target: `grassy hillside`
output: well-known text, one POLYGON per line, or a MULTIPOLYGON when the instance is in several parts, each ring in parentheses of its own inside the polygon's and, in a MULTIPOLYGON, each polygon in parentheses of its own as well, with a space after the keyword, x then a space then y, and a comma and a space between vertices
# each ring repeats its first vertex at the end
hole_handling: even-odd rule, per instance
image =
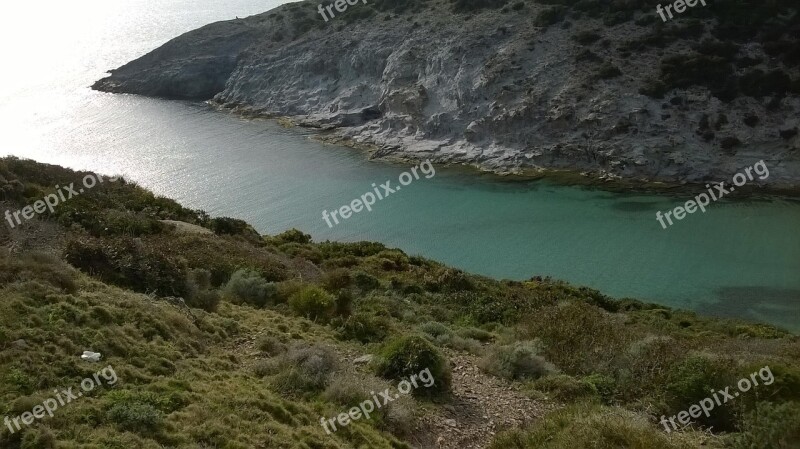
MULTIPOLYGON (((541 278, 522 282, 498 281, 473 275, 375 243, 315 242, 298 230, 262 237, 243 221, 208 217, 123 180, 107 182, 61 204, 51 213, 11 230, 4 222, 0 236, 0 415, 16 417, 106 366, 112 366, 120 381, 105 385, 15 433, 0 427, 1 448, 380 448, 437 447, 459 447, 458 433, 445 420, 455 419, 461 430, 470 428, 461 405, 465 379, 495 379, 515 396, 547 411, 522 425, 475 437, 474 444, 495 448, 614 448, 755 447, 792 448, 800 445, 800 338, 772 326, 714 319, 633 300, 614 300, 595 291, 541 278), (435 376, 436 388, 420 389, 374 414, 328 435, 319 418, 335 416, 425 367, 435 376), (775 383, 755 388, 697 420, 689 429, 667 433, 659 422, 661 415, 673 416, 764 366, 770 367, 775 383), (97 365, 79 359, 85 349, 104 354, 97 365), (462 360, 475 361, 476 373, 464 378, 462 360), (163 220, 185 221, 198 227, 176 227, 163 220), (371 363, 354 363, 356 357, 373 354, 371 363)), ((0 198, 3 209, 17 210, 87 174, 8 157, 0 161, 0 198)))

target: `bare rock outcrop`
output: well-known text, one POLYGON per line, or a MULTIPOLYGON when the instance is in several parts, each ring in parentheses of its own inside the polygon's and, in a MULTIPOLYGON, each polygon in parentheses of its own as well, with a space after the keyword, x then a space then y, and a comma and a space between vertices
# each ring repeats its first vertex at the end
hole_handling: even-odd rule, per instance
MULTIPOLYGON (((151 53, 116 70, 95 85, 96 89, 176 98, 209 99, 223 107, 247 114, 290 117, 299 124, 335 130, 340 137, 377 146, 381 157, 417 159, 425 158, 444 163, 461 163, 500 173, 519 173, 542 168, 606 174, 633 180, 700 183, 730 179, 734 173, 763 159, 770 170, 770 177, 756 182, 775 188, 800 188, 800 139, 797 134, 800 99, 796 94, 766 90, 764 95, 723 98, 707 83, 670 89, 662 96, 641 94, 649 81, 664 76, 663 55, 695 54, 690 42, 681 38, 663 48, 620 51, 655 34, 654 25, 630 21, 608 26, 590 15, 544 28, 531 19, 546 6, 528 2, 522 11, 480 10, 468 15, 452 13, 449 1, 432 1, 429 8, 401 13, 379 12, 366 19, 349 20, 347 14, 357 14, 360 3, 326 23, 316 12, 316 3, 294 3, 254 17, 212 24, 179 37, 151 53)), ((738 52, 761 62, 764 72, 776 65, 757 43, 740 46, 738 52)), ((733 77, 761 69, 753 66, 733 69, 733 77)), ((703 34, 691 39, 713 39, 709 20, 703 34)))

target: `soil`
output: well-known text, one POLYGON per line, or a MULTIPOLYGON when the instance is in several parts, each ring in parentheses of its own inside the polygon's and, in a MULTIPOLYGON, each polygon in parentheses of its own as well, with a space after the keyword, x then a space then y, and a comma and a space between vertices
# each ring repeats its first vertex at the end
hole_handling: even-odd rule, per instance
POLYGON ((497 433, 510 428, 524 426, 543 416, 554 408, 554 405, 532 399, 521 390, 520 386, 485 373, 478 366, 479 358, 473 355, 451 351, 446 351, 452 366, 452 396, 446 404, 433 410, 421 418, 417 428, 417 438, 412 438, 411 444, 421 449, 478 449, 487 447, 497 433))

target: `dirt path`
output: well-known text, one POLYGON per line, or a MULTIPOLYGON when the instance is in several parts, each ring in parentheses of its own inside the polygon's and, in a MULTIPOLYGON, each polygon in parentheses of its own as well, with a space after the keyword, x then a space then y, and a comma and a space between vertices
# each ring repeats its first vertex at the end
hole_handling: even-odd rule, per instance
POLYGON ((467 354, 448 351, 447 356, 452 360, 452 401, 434 413, 421 418, 418 428, 419 436, 411 443, 422 449, 479 449, 488 447, 495 434, 508 428, 523 425, 541 417, 553 407, 553 405, 535 401, 520 391, 518 386, 485 373, 478 366, 478 357, 467 354))

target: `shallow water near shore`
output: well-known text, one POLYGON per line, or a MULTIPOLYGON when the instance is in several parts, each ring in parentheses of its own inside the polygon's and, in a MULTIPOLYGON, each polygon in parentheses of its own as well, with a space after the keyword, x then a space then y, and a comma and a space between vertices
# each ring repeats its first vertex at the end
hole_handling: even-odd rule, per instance
MULTIPOLYGON (((558 186, 548 182, 511 182, 439 167, 433 179, 420 179, 330 229, 322 218, 322 211, 339 208, 390 179, 396 187, 398 176, 411 166, 370 161, 360 152, 311 140, 311 130, 283 128, 271 120, 247 120, 198 104, 92 92, 87 87, 108 69, 118 66, 181 33, 208 22, 259 12, 275 5, 252 1, 212 2, 201 11, 184 1, 125 0, 107 8, 89 8, 70 27, 62 26, 60 41, 34 55, 17 55, 26 63, 15 73, 2 75, 11 90, 0 94, 0 120, 4 125, 0 153, 109 174, 121 173, 158 193, 213 214, 243 218, 265 233, 276 233, 294 227, 312 234, 315 240, 378 241, 470 271, 498 278, 523 279, 546 275, 595 288, 617 297, 631 297, 715 315, 762 320, 800 331, 800 203, 783 199, 718 202, 664 230, 655 219, 655 212, 668 210, 691 198, 612 193, 588 188, 558 186)), ((47 13, 55 24, 57 10, 47 13)))

